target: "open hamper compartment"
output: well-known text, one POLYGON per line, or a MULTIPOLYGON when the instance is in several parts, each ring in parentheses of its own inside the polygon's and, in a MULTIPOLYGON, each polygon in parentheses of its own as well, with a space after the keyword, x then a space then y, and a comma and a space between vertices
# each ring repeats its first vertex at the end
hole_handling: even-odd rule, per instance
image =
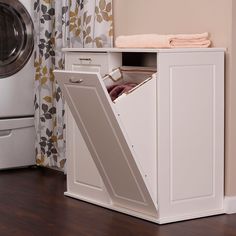
POLYGON ((121 69, 121 74, 118 73, 120 69, 113 71, 110 76, 101 77, 100 74, 89 72, 55 71, 56 77, 63 91, 67 103, 89 151, 104 184, 108 199, 113 209, 117 208, 121 211, 125 212, 129 211, 136 215, 141 215, 155 219, 157 216, 157 196, 156 161, 156 77, 153 70, 147 70, 127 67, 121 69), (126 82, 132 82, 137 84, 133 89, 126 94, 122 95, 112 102, 107 90, 108 87, 126 82))
POLYGON ((156 72, 155 68, 135 67, 119 67, 103 78, 103 82, 107 89, 113 102, 115 103, 122 98, 130 94, 134 91, 139 88, 153 78, 156 78, 156 72))

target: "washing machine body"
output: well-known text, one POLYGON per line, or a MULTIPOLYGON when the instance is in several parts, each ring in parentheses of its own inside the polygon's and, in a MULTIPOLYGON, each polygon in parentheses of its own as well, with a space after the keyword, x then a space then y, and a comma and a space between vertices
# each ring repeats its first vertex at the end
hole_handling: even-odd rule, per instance
POLYGON ((34 44, 34 39, 33 34, 34 31, 32 17, 33 11, 32 0, 0 0, 0 117, 21 117, 33 115, 33 86, 34 76, 33 57, 32 53, 34 44))
POLYGON ((0 169, 33 165, 35 164, 34 142, 35 138, 33 100, 34 102, 34 61, 33 57, 34 39, 33 10, 33 1, 29 0, 0 0, 0 169))

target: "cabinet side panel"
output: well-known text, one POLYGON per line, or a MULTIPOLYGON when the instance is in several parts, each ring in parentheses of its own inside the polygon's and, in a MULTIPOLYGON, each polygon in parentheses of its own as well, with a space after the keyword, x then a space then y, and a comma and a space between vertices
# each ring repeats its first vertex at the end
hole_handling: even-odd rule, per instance
POLYGON ((214 107, 215 96, 214 89, 215 91, 214 65, 205 65, 193 66, 189 66, 171 66, 170 69, 170 167, 171 174, 170 178, 171 200, 173 202, 189 199, 213 196, 214 178, 214 141, 214 131, 213 133, 215 112, 214 107))
POLYGON ((158 106, 158 180, 159 192, 158 197, 160 209, 160 218, 169 217, 198 214, 202 216, 202 212, 209 212, 223 209, 223 162, 224 154, 223 150, 224 138, 224 104, 223 93, 224 89, 223 64, 224 53, 215 53, 193 52, 191 53, 164 53, 159 55, 158 106))

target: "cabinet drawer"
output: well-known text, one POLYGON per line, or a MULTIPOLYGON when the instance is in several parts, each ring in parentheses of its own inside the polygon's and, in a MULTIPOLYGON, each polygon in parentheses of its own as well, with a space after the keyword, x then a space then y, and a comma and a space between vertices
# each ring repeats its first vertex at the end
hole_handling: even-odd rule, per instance
POLYGON ((71 70, 80 71, 97 72, 101 74, 103 76, 109 73, 108 56, 108 54, 106 53, 70 53, 67 55, 66 62, 66 69, 71 70))
POLYGON ((1 152, 0 165, 0 169, 12 168, 19 167, 34 165, 35 163, 34 136, 35 138, 34 124, 34 120, 33 116, 28 118, 4 119, 0 119, 0 148, 1 152))

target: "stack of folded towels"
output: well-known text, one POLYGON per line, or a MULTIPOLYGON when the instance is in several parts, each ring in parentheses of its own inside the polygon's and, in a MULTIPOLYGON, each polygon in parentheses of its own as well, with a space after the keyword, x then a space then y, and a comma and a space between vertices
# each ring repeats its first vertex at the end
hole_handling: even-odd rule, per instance
POLYGON ((206 48, 210 46, 211 45, 211 41, 209 39, 209 35, 206 31, 205 33, 197 34, 182 34, 170 35, 148 34, 133 35, 125 36, 118 36, 115 42, 115 46, 119 48, 191 48, 206 48))

